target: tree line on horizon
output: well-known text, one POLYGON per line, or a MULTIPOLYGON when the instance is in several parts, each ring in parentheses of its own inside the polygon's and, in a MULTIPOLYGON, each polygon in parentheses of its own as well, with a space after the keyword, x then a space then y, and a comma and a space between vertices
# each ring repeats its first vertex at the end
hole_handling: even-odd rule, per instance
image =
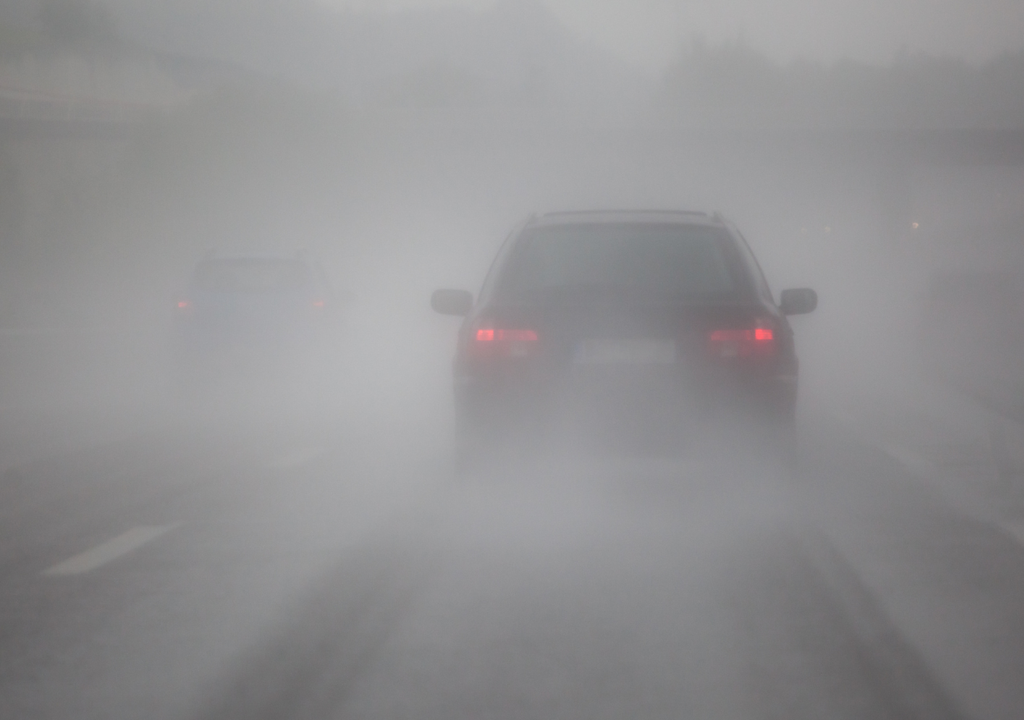
POLYGON ((800 60, 783 65, 739 41, 713 45, 695 41, 666 72, 655 94, 655 104, 660 112, 690 126, 757 128, 894 128, 917 129, 942 128, 1024 128, 1024 52, 1002 54, 978 65, 960 58, 901 52, 887 64, 870 64, 847 59, 830 64, 800 60))
MULTIPOLYGON (((239 33, 238 24, 266 51, 260 54, 265 67, 250 66, 246 55, 227 55, 214 62, 209 54, 197 57, 188 78, 204 72, 230 82, 287 81, 302 85, 301 77, 349 76, 348 88, 326 84, 318 88, 356 106, 407 111, 491 107, 530 110, 587 104, 587 111, 635 105, 628 118, 650 115, 683 127, 738 128, 1024 128, 1024 51, 1003 54, 979 64, 959 58, 902 52, 887 63, 873 64, 847 59, 828 64, 804 59, 781 64, 741 40, 714 44, 694 39, 665 71, 642 77, 620 67, 609 54, 583 50, 575 38, 540 8, 510 16, 517 21, 504 42, 473 43, 474 34, 510 25, 482 20, 470 22, 465 13, 439 13, 428 23, 411 24, 406 18, 376 18, 373 32, 377 42, 420 48, 405 60, 382 67, 361 67, 377 57, 365 49, 344 48, 357 41, 341 15, 319 24, 315 44, 331 49, 309 57, 359 60, 358 67, 327 69, 292 49, 309 13, 324 12, 312 3, 296 3, 290 31, 280 29, 280 6, 271 14, 269 2, 224 4, 220 11, 238 16, 235 24, 216 14, 203 29, 211 43, 223 34, 239 33), (517 67, 508 64, 517 42, 532 48, 517 67), (450 47, 436 47, 436 37, 448 37, 450 47), (592 88, 580 95, 583 83, 592 88), (240 72, 225 72, 233 64, 240 72)), ((138 38, 121 38, 119 6, 89 0, 24 0, 21 13, 0 12, 0 61, 14 62, 27 53, 73 53, 88 57, 114 54, 145 63, 145 49, 138 38)), ((177 29, 181 48, 165 47, 153 52, 157 64, 178 77, 189 49, 181 18, 172 14, 152 17, 177 29)))

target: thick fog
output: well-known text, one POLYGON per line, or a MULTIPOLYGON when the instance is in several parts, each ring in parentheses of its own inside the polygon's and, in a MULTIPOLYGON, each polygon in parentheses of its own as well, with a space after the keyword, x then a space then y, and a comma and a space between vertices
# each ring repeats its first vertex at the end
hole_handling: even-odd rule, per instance
POLYGON ((575 35, 540 3, 503 3, 479 9, 421 7, 388 14, 262 3, 212 8, 182 4, 112 5, 51 2, 15 4, 5 11, 3 180, 4 326, 27 334, 47 359, 38 363, 27 348, 12 349, 34 381, 5 371, 10 397, 67 399, 89 392, 110 401, 157 393, 160 339, 193 265, 204 253, 307 249, 323 260, 339 286, 357 297, 337 318, 341 334, 369 333, 346 346, 398 342, 387 353, 398 376, 422 372, 421 382, 447 383, 442 360, 426 371, 427 358, 450 353, 454 323, 428 314, 423 300, 436 285, 477 289, 496 248, 512 226, 534 211, 594 208, 679 208, 722 211, 746 233, 774 289, 803 284, 820 287, 822 313, 797 321, 800 346, 809 382, 823 374, 823 393, 848 383, 878 386, 856 373, 894 371, 885 355, 928 332, 921 317, 946 274, 1014 268, 1020 185, 1018 127, 1024 114, 1019 55, 1006 55, 975 65, 946 56, 911 55, 876 64, 801 62, 781 64, 741 41, 689 44, 660 72, 638 71, 586 37, 575 35), (54 346, 77 334, 75 342, 97 343, 85 353, 54 346))
MULTIPOLYGON (((103 492, 148 493, 169 508, 201 477, 220 484, 209 507, 258 506, 260 530, 292 556, 250 574, 229 533, 155 511, 150 525, 208 535, 223 557, 223 591, 173 602, 157 585, 150 593, 164 613, 152 628, 140 610, 123 645, 101 651, 97 680, 61 660, 40 675, 68 685, 54 705, 44 703, 45 687, 0 669, 1 706, 67 718, 86 706, 128 717, 135 701, 169 716, 204 706, 211 716, 313 716, 320 704, 266 711, 259 678, 275 677, 276 638, 315 644, 319 623, 337 623, 330 603, 360 605, 361 582, 380 590, 382 616, 332 642, 361 644, 401 613, 405 629, 372 660, 331 657, 331 673, 360 678, 353 698, 381 698, 389 678, 412 689, 389 704, 358 704, 351 713, 416 716, 414 699, 488 693, 451 668, 450 683, 424 677, 459 655, 492 689, 488 632, 511 647, 498 665, 523 673, 508 682, 545 688, 536 705, 556 713, 561 667, 568 687, 602 654, 627 651, 645 660, 602 676, 614 687, 633 671, 641 685, 676 662, 687 668, 708 717, 758 715, 725 687, 747 647, 774 670, 773 635, 746 636, 706 588, 724 587, 744 618, 757 617, 761 573, 790 577, 783 546, 738 549, 743 537, 767 538, 775 527, 837 522, 862 550, 873 532, 853 524, 821 487, 836 487, 874 511, 899 505, 868 481, 823 479, 851 447, 876 446, 910 466, 931 462, 923 449, 956 448, 993 472, 988 503, 1018 502, 1024 445, 1024 204, 1024 18, 1011 5, 905 4, 877 29, 846 4, 782 24, 768 4, 501 2, 490 3, 166 2, 24 0, 0 3, 0 457, 9 534, 22 513, 50 507, 47 523, 64 524, 91 494, 83 484, 66 504, 57 474, 33 486, 38 469, 85 454, 103 492), (528 217, 552 211, 614 209, 719 211, 740 229, 764 270, 776 302, 782 289, 812 287, 820 298, 816 312, 790 318, 800 362, 796 469, 726 443, 710 453, 582 454, 554 459, 501 454, 468 471, 461 467, 452 396, 452 365, 460 319, 431 311, 430 295, 438 287, 478 291, 503 240, 528 217), (310 355, 277 357, 273 348, 251 350, 243 361, 210 359, 199 382, 183 387, 178 373, 180 319, 196 304, 196 267, 210 258, 302 257, 322 267, 330 286, 315 297, 320 335, 310 355), (254 490, 241 463, 284 473, 322 457, 336 463, 318 479, 254 490), (679 596, 695 624, 679 655, 631 613, 671 623, 679 596), (405 589, 439 563, 447 580, 407 613, 405 589), (353 586, 332 572, 343 552, 369 544, 353 586), (580 599, 579 612, 533 602, 553 587, 580 599), (552 633, 588 639, 540 654, 549 674, 531 664, 552 633), (143 468, 158 456, 189 478, 166 482, 143 468), (173 671, 141 690, 157 674, 156 646, 173 671), (662 572, 672 562, 688 580, 662 572)), ((766 611, 817 649, 829 632, 801 624, 799 607, 774 594, 766 611)), ((887 618, 924 638, 935 624, 915 612, 909 592, 887 608, 887 618)), ((560 716, 625 716, 636 708, 610 705, 608 685, 560 716)), ((951 671, 941 687, 969 709, 977 688, 951 671)), ((313 672, 313 660, 282 660, 284 683, 313 672)), ((516 717, 514 690, 477 699, 516 717)), ((961 656, 947 648, 923 665, 957 669, 961 656)), ((804 708, 830 708, 828 692, 817 686, 804 708)), ((829 645, 826 655, 845 679, 842 653, 829 645)), ((26 629, 18 640, 31 651, 37 639, 26 629)), ((310 697, 332 698, 323 679, 310 697)), ((672 686, 658 675, 647 692, 672 686)))

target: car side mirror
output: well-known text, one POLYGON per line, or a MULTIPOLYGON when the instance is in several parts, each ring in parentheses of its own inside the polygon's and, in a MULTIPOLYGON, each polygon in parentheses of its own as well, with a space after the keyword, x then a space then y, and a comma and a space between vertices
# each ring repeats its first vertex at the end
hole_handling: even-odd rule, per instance
POLYGON ((784 315, 796 315, 810 313, 816 309, 818 301, 817 293, 813 289, 805 288, 795 288, 781 291, 779 307, 784 315))
POLYGON ((453 289, 439 289, 434 291, 431 297, 431 306, 433 310, 441 314, 460 316, 467 316, 473 308, 473 295, 469 291, 453 289))

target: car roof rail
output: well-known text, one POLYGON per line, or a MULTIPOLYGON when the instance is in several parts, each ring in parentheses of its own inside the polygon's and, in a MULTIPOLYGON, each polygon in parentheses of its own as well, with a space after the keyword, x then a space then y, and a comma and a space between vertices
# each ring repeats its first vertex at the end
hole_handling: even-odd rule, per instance
POLYGON ((555 211, 544 213, 543 217, 553 217, 571 215, 606 214, 657 214, 688 215, 704 217, 708 217, 708 213, 702 211, 656 208, 627 209, 623 208, 613 208, 609 209, 599 209, 568 211, 555 211))

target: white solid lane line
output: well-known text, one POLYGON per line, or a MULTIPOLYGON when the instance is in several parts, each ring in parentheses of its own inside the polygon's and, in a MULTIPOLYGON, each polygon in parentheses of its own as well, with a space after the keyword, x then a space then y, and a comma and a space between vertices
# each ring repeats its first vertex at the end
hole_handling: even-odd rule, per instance
MULTIPOLYGON (((926 476, 935 469, 935 466, 926 459, 914 452, 898 446, 880 446, 884 452, 903 464, 910 471, 921 476, 926 476)), ((977 517, 977 519, 993 524, 1024 548, 1024 523, 1002 522, 991 518, 987 520, 982 517, 977 517)))
POLYGON ((863 426, 853 414, 840 410, 832 410, 831 415, 844 429, 853 434, 862 441, 879 449, 886 455, 901 464, 905 469, 918 476, 927 477, 934 472, 936 468, 927 458, 908 448, 886 442, 863 430, 863 426))
POLYGON ((298 467, 319 458, 328 452, 326 448, 320 447, 308 447, 293 450, 279 457, 272 463, 272 467, 279 469, 288 469, 298 467))
POLYGON ((51 567, 42 573, 47 576, 65 576, 83 574, 100 567, 142 546, 177 526, 173 525, 135 527, 120 535, 51 567))

